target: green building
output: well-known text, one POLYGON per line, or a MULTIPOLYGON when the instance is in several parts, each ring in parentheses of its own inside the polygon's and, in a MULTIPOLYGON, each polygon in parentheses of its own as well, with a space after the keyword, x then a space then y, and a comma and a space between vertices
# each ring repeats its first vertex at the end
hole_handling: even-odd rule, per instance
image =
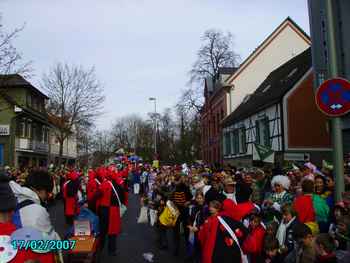
POLYGON ((14 166, 18 167, 25 166, 47 166, 49 151, 49 132, 50 126, 45 108, 45 104, 48 99, 48 97, 19 75, 0 75, 0 166, 14 166))

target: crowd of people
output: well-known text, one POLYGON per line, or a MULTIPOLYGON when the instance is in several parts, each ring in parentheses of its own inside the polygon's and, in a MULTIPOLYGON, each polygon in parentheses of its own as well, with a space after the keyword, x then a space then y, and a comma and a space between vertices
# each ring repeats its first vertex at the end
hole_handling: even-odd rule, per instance
MULTIPOLYGON (((227 166, 223 169, 197 164, 192 166, 153 166, 144 162, 131 161, 124 157, 114 164, 101 166, 83 171, 72 167, 65 169, 32 169, 25 171, 25 175, 7 168, 0 177, 0 236, 4 235, 9 236, 19 229, 29 227, 39 231, 45 240, 60 240, 51 223, 47 208, 47 202, 52 196, 53 189, 58 186, 57 196, 63 198, 67 232, 63 239, 70 238, 69 229, 74 228, 74 220, 81 215, 84 209, 99 219, 97 225, 92 224, 92 232, 99 236, 100 242, 99 250, 102 251, 106 243, 108 254, 112 257, 116 256, 118 235, 122 232, 121 225, 122 217, 128 205, 128 195, 130 190, 140 196, 141 210, 147 211, 146 220, 138 220, 143 223, 150 221, 157 234, 157 247, 162 250, 167 250, 181 260, 180 255, 185 255, 185 262, 202 263, 223 263, 227 262, 258 263, 284 262, 295 263, 349 262, 350 228, 350 204, 348 196, 344 195, 343 202, 334 202, 334 180, 331 168, 327 167, 320 170, 310 162, 298 166, 292 165, 289 169, 251 168, 239 168, 227 166), (168 232, 172 232, 172 243, 168 239, 168 232)), ((21 249, 10 262, 63 262, 62 255, 56 251, 48 251, 39 253, 21 249)), ((346 191, 350 189, 349 178, 345 176, 346 191)))
MULTIPOLYGON (((158 215, 154 226, 158 234, 158 249, 173 249, 172 253, 178 257, 181 247, 185 248, 186 262, 205 263, 244 262, 256 263, 279 262, 293 263, 298 262, 310 263, 319 262, 349 262, 350 228, 350 204, 345 196, 343 202, 334 202, 334 178, 330 169, 319 170, 312 163, 308 162, 298 167, 294 165, 289 170, 273 169, 236 169, 235 167, 213 170, 201 165, 192 167, 168 166, 157 169, 141 164, 139 168, 132 171, 132 184, 136 185, 135 189, 138 194, 139 184, 142 204, 148 207, 150 215, 158 215), (174 220, 163 220, 169 212, 167 207, 176 209, 174 220), (173 232, 173 244, 169 246, 167 238, 167 231, 173 232)), ((346 177, 346 187, 348 191, 348 177, 346 177)))
MULTIPOLYGON (((73 167, 56 170, 39 168, 25 169, 25 174, 17 172, 17 170, 6 168, 0 173, 0 236, 18 237, 19 230, 24 240, 36 233, 40 234, 40 240, 56 240, 67 239, 73 236, 71 229, 75 227, 74 220, 81 215, 82 210, 87 210, 98 218, 98 224, 92 226, 91 234, 98 235, 99 241, 98 251, 102 251, 108 242, 107 251, 110 256, 116 256, 116 239, 121 230, 122 207, 126 207, 128 198, 127 180, 129 173, 129 167, 126 163, 117 165, 101 166, 95 169, 88 169, 88 177, 80 170, 73 167), (58 186, 57 198, 62 198, 64 205, 64 215, 66 223, 66 234, 60 237, 55 231, 48 212, 49 201, 55 186, 58 186)), ((10 246, 0 242, 0 261, 15 263, 44 263, 63 262, 63 256, 61 250, 45 251, 37 251, 25 246, 21 248, 15 247, 17 243, 9 242, 10 246), (7 253, 12 253, 13 257, 6 257, 7 253)))

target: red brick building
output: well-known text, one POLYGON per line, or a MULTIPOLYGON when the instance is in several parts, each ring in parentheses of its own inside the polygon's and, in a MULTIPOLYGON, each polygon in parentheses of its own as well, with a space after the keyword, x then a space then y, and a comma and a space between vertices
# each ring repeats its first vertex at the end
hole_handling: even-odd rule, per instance
POLYGON ((218 163, 222 163, 223 159, 222 152, 222 146, 221 137, 222 131, 220 123, 227 115, 227 104, 226 100, 227 96, 227 92, 223 85, 225 81, 231 74, 235 72, 236 68, 220 68, 218 76, 213 80, 209 78, 205 80, 204 87, 204 94, 205 100, 201 115, 201 126, 202 136, 201 140, 202 156, 202 160, 206 163, 211 164, 218 163))

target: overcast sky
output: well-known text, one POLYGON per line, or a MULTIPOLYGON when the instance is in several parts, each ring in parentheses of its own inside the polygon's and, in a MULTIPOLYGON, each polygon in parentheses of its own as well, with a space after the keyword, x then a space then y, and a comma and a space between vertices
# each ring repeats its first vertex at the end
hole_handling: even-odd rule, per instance
POLYGON ((98 77, 104 85, 106 94, 105 113, 98 122, 98 128, 109 128, 115 118, 132 113, 138 113, 144 116, 153 109, 153 104, 147 98, 151 96, 157 98, 159 110, 174 106, 179 97, 180 92, 185 86, 188 79, 188 72, 195 58, 196 52, 200 46, 200 37, 206 29, 215 28, 232 32, 235 38, 235 49, 244 60, 288 15, 309 34, 309 26, 307 8, 307 0, 149 0, 0 0, 0 12, 3 17, 4 28, 8 31, 25 24, 25 29, 16 40, 15 44, 26 60, 33 61, 34 75, 31 81, 34 85, 38 84, 43 74, 56 62, 65 62, 79 64, 88 67, 95 66, 98 77))

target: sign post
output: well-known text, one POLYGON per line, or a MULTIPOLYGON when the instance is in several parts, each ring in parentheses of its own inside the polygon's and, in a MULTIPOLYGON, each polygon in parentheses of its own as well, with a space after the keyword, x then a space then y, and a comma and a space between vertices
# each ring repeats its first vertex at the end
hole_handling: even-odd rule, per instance
POLYGON ((313 65, 315 71, 316 81, 316 87, 319 87, 316 93, 316 103, 321 111, 331 117, 331 130, 333 149, 333 158, 335 182, 335 201, 342 201, 342 192, 344 192, 344 161, 342 140, 342 121, 341 116, 350 110, 350 103, 348 81, 338 78, 342 75, 340 68, 340 50, 339 36, 337 37, 339 30, 338 24, 336 20, 336 7, 339 3, 338 1, 328 0, 317 1, 313 0, 309 0, 309 13, 312 39, 313 65), (324 74, 330 80, 324 81, 324 74))

